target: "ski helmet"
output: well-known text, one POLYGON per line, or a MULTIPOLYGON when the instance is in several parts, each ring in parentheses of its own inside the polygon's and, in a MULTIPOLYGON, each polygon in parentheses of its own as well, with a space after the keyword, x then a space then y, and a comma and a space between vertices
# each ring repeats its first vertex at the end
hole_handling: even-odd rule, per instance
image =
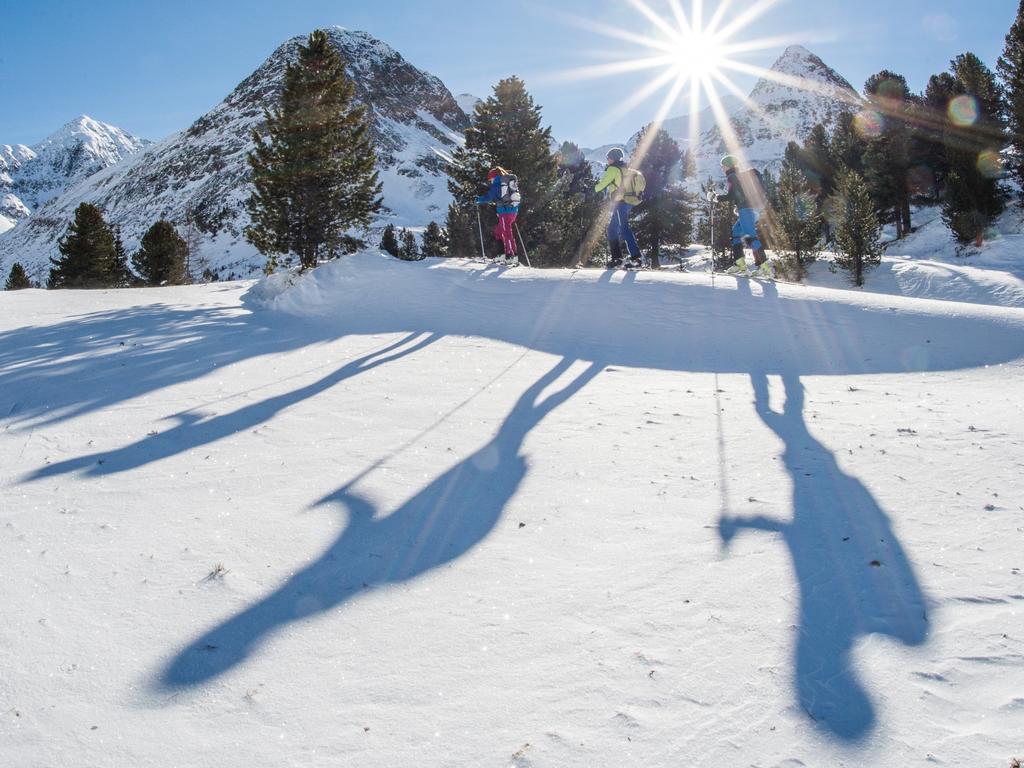
POLYGON ((623 160, 624 156, 624 151, 620 148, 616 147, 609 150, 607 154, 607 158, 610 163, 615 163, 623 160))
POLYGON ((732 169, 737 167, 739 163, 738 159, 732 154, 724 156, 721 160, 721 166, 725 169, 732 169))

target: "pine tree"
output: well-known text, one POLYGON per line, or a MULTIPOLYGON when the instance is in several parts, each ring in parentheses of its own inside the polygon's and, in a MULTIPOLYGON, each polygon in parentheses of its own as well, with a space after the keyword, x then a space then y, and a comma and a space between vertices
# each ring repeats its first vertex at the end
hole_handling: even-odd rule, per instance
POLYGON ((882 214, 884 219, 895 223, 897 240, 905 237, 911 229, 910 188, 909 180, 910 162, 910 131, 908 123, 912 98, 904 76, 888 70, 883 70, 868 79, 864 88, 867 98, 882 116, 883 127, 880 135, 869 140, 864 158, 865 177, 878 212, 882 214))
POLYGON ((396 258, 400 256, 400 246, 394 225, 390 223, 385 226, 382 236, 380 246, 382 250, 396 258))
POLYGON ((946 153, 950 168, 946 184, 943 218, 960 244, 982 244, 987 229, 1005 208, 1005 196, 999 185, 1000 155, 1004 140, 1004 98, 993 74, 972 52, 959 56, 951 62, 951 71, 962 93, 949 107, 950 119, 946 134, 946 153))
POLYGON ((188 274, 186 268, 188 249, 187 244, 169 221, 161 220, 152 225, 142 238, 140 250, 132 257, 132 263, 136 271, 144 283, 149 286, 172 285, 182 285, 188 283, 188 274))
POLYGON ((128 265, 128 255, 121 236, 120 227, 113 227, 114 241, 114 251, 115 255, 114 264, 114 285, 117 287, 130 287, 134 281, 134 277, 128 265))
MULTIPOLYGON (((542 126, 541 111, 525 88, 524 82, 515 76, 499 82, 491 96, 477 104, 472 125, 466 132, 465 146, 457 149, 449 166, 449 189, 455 199, 447 223, 452 254, 465 257, 479 253, 477 222, 473 209, 476 197, 486 191, 486 174, 491 167, 500 166, 518 175, 522 199, 518 221, 535 267, 561 264, 568 257, 560 252, 557 215, 552 205, 557 181, 557 158, 551 153, 551 130, 542 126)), ((491 232, 497 223, 494 209, 481 210, 484 231, 491 232)), ((489 237, 491 253, 496 254, 502 249, 489 237)))
POLYGON ((880 226, 867 185, 861 176, 851 171, 844 171, 837 178, 836 190, 829 203, 834 223, 834 241, 836 250, 835 265, 849 272, 855 285, 863 286, 866 271, 881 262, 880 226))
POLYGON ((70 225, 66 235, 57 242, 61 258, 51 259, 51 268, 48 281, 48 288, 107 288, 116 286, 117 276, 117 257, 113 233, 96 206, 83 202, 76 210, 74 220, 70 225))
POLYGON ((401 244, 399 256, 402 260, 411 261, 419 260, 423 258, 419 251, 415 236, 411 231, 403 228, 401 234, 400 240, 401 244))
POLYGON ((837 174, 846 169, 863 175, 864 170, 863 159, 866 148, 866 141, 857 127, 855 114, 849 112, 843 112, 839 116, 830 140, 829 153, 833 160, 837 174))
POLYGON ((781 270, 796 280, 803 279, 807 265, 815 260, 821 251, 821 236, 823 219, 814 190, 798 167, 794 163, 783 162, 774 202, 770 194, 773 249, 781 253, 781 270))
POLYGON ((376 160, 366 108, 354 103, 355 86, 346 75, 343 63, 326 32, 318 29, 311 34, 306 45, 299 46, 297 63, 287 65, 280 105, 266 113, 267 142, 257 129, 252 134, 256 147, 249 157, 254 189, 247 205, 253 221, 244 231, 249 242, 268 258, 267 271, 273 272, 279 255, 296 255, 302 270, 355 249, 359 243, 346 232, 353 228, 366 228, 381 206, 381 186, 375 169, 376 160))
POLYGON ((1003 53, 998 62, 997 68, 1005 87, 1006 104, 1010 141, 1013 151, 1010 155, 1009 168, 1018 181, 1020 199, 1024 203, 1024 0, 1019 5, 1014 23, 1006 37, 1003 53))
POLYGON ((647 182, 643 200, 634 212, 634 229, 640 248, 650 256, 652 267, 656 269, 660 267, 661 248, 666 245, 688 246, 693 230, 692 199, 679 184, 681 172, 682 155, 677 143, 662 129, 658 129, 653 137, 647 136, 654 126, 647 126, 641 133, 638 144, 648 146, 639 167, 647 182))
POLYGON ((439 257, 447 255, 447 238, 446 234, 435 221, 431 221, 425 230, 422 239, 422 253, 424 257, 439 257))
POLYGON ((600 238, 595 236, 595 223, 601 211, 601 199, 592 191, 597 181, 590 164, 578 146, 571 142, 564 142, 557 154, 558 170, 558 180, 552 196, 552 212, 554 216, 554 231, 550 234, 558 241, 557 250, 564 255, 563 264, 572 265, 589 262, 598 248, 600 238))
POLYGON ((19 290, 33 287, 21 263, 15 262, 12 266, 5 284, 5 290, 19 290))

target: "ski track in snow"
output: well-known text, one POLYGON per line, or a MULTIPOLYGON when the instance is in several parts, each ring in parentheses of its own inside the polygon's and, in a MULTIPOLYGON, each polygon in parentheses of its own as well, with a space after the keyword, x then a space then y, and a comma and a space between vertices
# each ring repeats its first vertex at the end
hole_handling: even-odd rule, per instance
POLYGON ((436 765, 589 766, 1004 765, 1021 755, 1024 579, 1024 408, 1018 392, 1024 353, 1024 309, 682 273, 496 270, 461 261, 401 262, 363 253, 293 279, 126 291, 0 293, 0 557, 6 565, 0 657, 0 765, 436 765))

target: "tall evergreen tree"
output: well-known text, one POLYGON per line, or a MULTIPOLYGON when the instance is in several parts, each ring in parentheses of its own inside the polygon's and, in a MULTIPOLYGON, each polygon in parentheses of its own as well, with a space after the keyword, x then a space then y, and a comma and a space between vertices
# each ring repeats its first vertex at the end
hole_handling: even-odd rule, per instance
POLYGON ((558 240, 557 251, 562 254, 561 263, 567 265, 588 262, 599 245, 591 239, 595 223, 601 211, 601 199, 592 191, 597 181, 590 164, 578 146, 571 142, 564 142, 557 153, 557 182, 552 194, 552 211, 555 227, 552 235, 558 240))
MULTIPOLYGON (((471 256, 478 252, 476 215, 472 211, 477 196, 486 190, 486 177, 489 167, 500 166, 518 175, 522 199, 519 215, 520 228, 535 266, 561 265, 567 256, 559 252, 558 222, 552 202, 556 193, 557 159, 551 151, 551 130, 542 126, 541 110, 518 77, 511 77, 498 82, 491 97, 477 104, 472 125, 466 132, 466 144, 455 151, 450 165, 448 186, 454 198, 447 225, 452 255, 471 256)), ((490 233, 497 223, 494 209, 481 210, 484 231, 490 233)), ((499 250, 491 238, 487 238, 494 253, 499 250)))
POLYGON ((59 258, 51 260, 51 268, 48 281, 48 288, 108 288, 117 286, 117 257, 113 232, 104 219, 100 210, 92 204, 82 202, 76 210, 74 220, 70 225, 66 235, 58 241, 59 258))
POLYGON ((115 261, 114 265, 115 285, 118 287, 128 287, 132 285, 135 279, 128 265, 129 260, 128 255, 121 236, 121 232, 119 227, 115 226, 112 229, 114 236, 114 245, 115 261))
POLYGON ((835 265, 849 272, 855 285, 863 286, 866 271, 881 262, 880 226, 867 185, 859 175, 850 171, 844 171, 837 178, 836 190, 829 203, 834 223, 834 241, 836 250, 835 265))
POLYGON ((355 87, 346 75, 342 61, 325 31, 316 29, 299 49, 298 62, 287 66, 280 104, 266 114, 267 142, 257 129, 252 133, 256 148, 248 157, 252 171, 253 191, 248 204, 253 223, 245 230, 246 238, 268 258, 267 270, 273 272, 279 256, 295 254, 303 270, 354 249, 356 241, 346 233, 352 228, 366 228, 381 206, 381 187, 375 168, 376 160, 366 108, 354 103, 355 87))
POLYGON ((1005 39, 1004 50, 998 62, 997 68, 1003 82, 1006 100, 1006 113, 1009 130, 1010 144, 1013 149, 1009 161, 1009 169, 1018 181, 1020 199, 1024 203, 1024 0, 1019 5, 1015 20, 1005 39))
POLYGON ((447 255, 447 238, 446 234, 435 221, 431 221, 425 230, 422 239, 422 253, 424 257, 439 257, 447 255))
POLYGON ((912 101, 909 88, 903 76, 888 70, 883 70, 868 79, 864 88, 867 98, 883 117, 883 128, 880 135, 869 140, 864 159, 866 180, 878 213, 886 220, 895 223, 897 240, 909 234, 911 227, 910 189, 909 178, 910 166, 910 131, 908 121, 912 101))
POLYGON ((423 258, 418 248, 415 236, 410 230, 403 228, 401 232, 399 258, 408 261, 415 261, 423 258))
POLYGON ((1005 126, 1003 95, 992 72, 971 52, 959 56, 951 62, 951 72, 962 92, 949 107, 950 120, 946 135, 946 152, 950 167, 943 208, 943 218, 960 244, 982 244, 986 230, 1005 208, 1005 196, 999 184, 1000 153, 1003 147, 1005 126))
POLYGON ((399 257, 401 252, 401 247, 397 235, 395 226, 389 222, 384 228, 380 245, 381 249, 392 256, 399 257))
POLYGON ((666 245, 688 246, 693 232, 692 200, 680 184, 682 155, 677 143, 662 129, 658 129, 652 138, 647 136, 654 126, 648 126, 641 133, 638 144, 647 145, 647 150, 638 168, 647 180, 644 198, 634 213, 634 229, 640 248, 650 256, 652 267, 660 268, 661 248, 666 245))
POLYGON ((863 160, 867 143, 856 124, 856 116, 850 112, 843 112, 839 116, 830 141, 829 153, 834 163, 837 174, 844 168, 862 175, 864 171, 863 160))
POLYGON ((140 250, 131 258, 136 271, 144 283, 151 286, 168 285, 182 285, 188 283, 188 273, 186 267, 188 248, 186 242, 178 233, 173 224, 166 220, 160 220, 153 224, 143 237, 140 250))
POLYGON ((790 163, 784 163, 781 170, 774 202, 771 207, 771 214, 773 248, 781 255, 781 269, 794 279, 803 279, 807 265, 815 260, 821 251, 822 224, 823 218, 813 189, 799 168, 790 163))
POLYGON ((33 287, 21 263, 15 262, 12 266, 5 284, 5 290, 19 290, 33 287))

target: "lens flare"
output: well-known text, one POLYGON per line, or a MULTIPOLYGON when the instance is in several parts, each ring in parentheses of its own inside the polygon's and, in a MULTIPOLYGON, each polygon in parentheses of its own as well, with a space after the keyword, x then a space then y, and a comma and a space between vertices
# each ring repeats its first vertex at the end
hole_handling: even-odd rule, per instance
POLYGON ((951 121, 956 125, 960 127, 968 127, 975 124, 979 115, 979 111, 977 102, 972 96, 966 95, 960 95, 950 101, 948 109, 948 114, 951 121))
POLYGON ((991 150, 987 150, 980 153, 977 163, 978 170, 982 175, 992 179, 997 178, 1002 174, 1003 166, 1003 162, 1001 156, 996 152, 991 150))
POLYGON ((880 136, 884 130, 885 124, 885 117, 877 110, 864 110, 857 114, 854 119, 854 127, 858 134, 864 138, 876 138, 880 136))

